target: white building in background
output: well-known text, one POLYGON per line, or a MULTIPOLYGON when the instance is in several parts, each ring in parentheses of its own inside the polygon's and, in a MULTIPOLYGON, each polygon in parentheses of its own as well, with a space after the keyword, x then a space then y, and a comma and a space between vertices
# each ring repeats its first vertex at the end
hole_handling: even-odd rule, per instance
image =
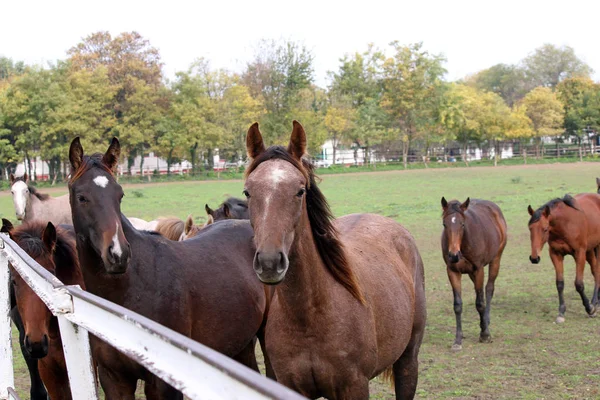
MULTIPOLYGON (((344 147, 342 148, 338 145, 336 152, 335 161, 333 157, 333 140, 328 140, 321 146, 321 150, 320 154, 313 154, 313 157, 316 159, 315 163, 319 166, 324 167, 328 167, 334 164, 349 166, 350 165, 362 165, 365 160, 365 150, 359 147, 355 148, 354 147, 348 148, 344 147)), ((370 162, 375 162, 374 154, 370 154, 370 162)))

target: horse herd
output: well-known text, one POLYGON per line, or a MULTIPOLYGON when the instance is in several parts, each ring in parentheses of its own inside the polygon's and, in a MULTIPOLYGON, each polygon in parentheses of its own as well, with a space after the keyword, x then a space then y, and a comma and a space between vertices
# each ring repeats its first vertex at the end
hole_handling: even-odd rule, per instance
MULTIPOLYGON (((246 141, 249 161, 243 192, 247 200, 229 199, 215 211, 206 206, 209 223, 197 227, 190 216, 186 221, 169 218, 148 222, 123 216, 120 207, 124 193, 115 176, 121 146, 115 137, 104 154, 85 155, 78 137, 71 144, 69 154, 71 169, 68 197, 52 199, 27 185, 27 177, 11 179, 16 215, 24 223, 16 227, 4 218, 2 228, 28 255, 66 284, 79 285, 87 291, 125 307, 204 344, 258 371, 255 349, 257 339, 263 351, 267 376, 310 398, 368 399, 369 380, 381 374, 394 384, 397 399, 414 398, 418 377, 418 355, 426 323, 424 265, 412 235, 396 221, 374 214, 353 214, 334 219, 323 193, 318 188, 312 164, 305 159, 307 138, 302 126, 295 120, 288 147, 265 146, 257 123, 249 128, 246 141)), ((490 308, 503 251, 507 243, 507 226, 499 206, 487 200, 447 201, 442 197, 442 251, 454 295, 457 334, 452 349, 461 350, 461 276, 467 273, 473 282, 481 325, 480 342, 490 342, 490 308), (484 265, 489 265, 488 280, 484 291, 484 265)), ((529 206, 532 252, 530 258, 535 264, 546 241, 556 270, 560 305, 558 322, 564 321, 563 278, 563 255, 572 254, 577 262, 576 288, 590 316, 596 312, 600 279, 597 262, 600 239, 600 194, 582 194, 550 201, 535 211, 529 206), (586 259, 596 279, 591 304, 585 296, 582 275, 586 259)), ((11 266, 13 319, 19 330, 21 348, 31 374, 31 399, 72 399, 56 319, 11 266)), ((134 399, 138 379, 143 381, 147 399, 184 399, 181 393, 115 349, 91 335, 92 354, 106 399, 134 399)))

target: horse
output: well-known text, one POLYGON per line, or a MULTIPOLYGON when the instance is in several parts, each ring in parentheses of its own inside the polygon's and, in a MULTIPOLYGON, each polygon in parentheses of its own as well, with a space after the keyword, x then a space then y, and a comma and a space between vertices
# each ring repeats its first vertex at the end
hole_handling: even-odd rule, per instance
MULTIPOLYGON (((29 356, 38 361, 39 373, 51 400, 72 399, 65 359, 57 320, 43 302, 18 273, 11 268, 11 276, 15 294, 17 308, 24 327, 24 337, 20 339, 29 356)), ((60 227, 55 228, 52 222, 31 221, 14 228, 10 221, 3 219, 1 231, 8 233, 11 239, 15 242, 40 265, 54 275, 66 285, 79 285, 85 290, 84 283, 76 253, 74 231, 60 227)), ((37 397, 47 399, 47 397, 37 397)))
POLYGON ((442 196, 441 203, 443 211, 442 215, 443 227, 441 238, 442 255, 447 267, 447 273, 453 291, 454 309, 456 320, 456 334, 452 349, 457 351, 462 349, 462 313, 461 280, 463 274, 468 274, 474 284, 476 296, 476 308, 480 316, 480 334, 479 341, 483 343, 491 343, 491 337, 489 329, 491 304, 495 287, 495 281, 499 272, 502 254, 507 242, 507 225, 502 212, 498 206, 491 201, 467 198, 463 203, 457 200, 448 201, 442 196), (483 293, 484 271, 484 265, 488 265, 488 279, 485 288, 485 298, 483 293))
POLYGON ((600 178, 596 178, 597 189, 597 193, 600 194, 600 178))
POLYGON ((556 277, 556 284, 559 300, 559 312, 555 323, 564 323, 566 307, 563 296, 564 284, 564 268, 563 263, 565 255, 571 255, 575 260, 576 268, 575 287, 581 298, 585 309, 590 317, 595 317, 599 302, 600 272, 598 265, 598 251, 600 244, 600 195, 593 193, 582 193, 574 197, 566 195, 562 198, 553 199, 534 211, 530 204, 528 208, 530 219, 528 225, 530 231, 531 249, 530 261, 534 264, 540 263, 540 253, 545 243, 549 244, 549 254, 555 269, 556 277), (586 260, 595 279, 594 289, 591 304, 585 294, 583 277, 586 260))
MULTIPOLYGON (((230 220, 211 225, 194 238, 183 242, 171 241, 156 233, 136 230, 121 212, 120 204, 124 194, 115 177, 120 151, 119 139, 113 139, 105 154, 85 155, 79 139, 75 138, 71 143, 69 157, 73 173, 69 181, 69 191, 78 254, 87 291, 127 308, 230 357, 258 371, 254 350, 256 335, 264 346, 262 331, 266 317, 266 294, 263 285, 257 281, 251 268, 255 251, 252 239, 253 231, 248 221, 230 220)), ((100 381, 108 400, 118 399, 133 400, 138 378, 145 381, 145 393, 148 398, 183 399, 181 393, 117 350, 99 340, 92 340, 92 349, 97 363, 100 381)))
POLYGON ((276 285, 270 305, 266 328, 266 346, 277 381, 308 397, 316 398, 321 396, 331 399, 367 399, 369 395, 369 380, 385 372, 395 382, 396 398, 414 398, 418 378, 418 353, 423 338, 426 318, 423 263, 414 239, 406 229, 392 219, 372 214, 352 214, 334 220, 325 197, 317 186, 312 164, 304 158, 306 150, 306 135, 301 123, 294 121, 289 147, 275 146, 266 149, 257 122, 250 127, 247 134, 247 152, 252 161, 247 171, 243 193, 247 199, 256 247, 253 266, 259 280, 268 285, 276 285))
POLYGON ((170 240, 179 241, 184 233, 184 227, 185 223, 181 219, 174 217, 166 217, 157 219, 157 223, 154 229, 155 232, 159 233, 170 240))
POLYGON ((249 219, 248 206, 247 201, 237 198, 233 197, 229 197, 216 210, 212 210, 206 203, 205 206, 205 210, 208 216, 212 217, 215 222, 225 219, 249 219))
POLYGON ((65 195, 57 197, 52 197, 49 195, 38 192, 36 188, 28 184, 28 176, 26 173, 21 177, 16 177, 12 174, 10 174, 11 191, 17 219, 25 222, 39 219, 47 222, 50 221, 55 225, 64 224, 72 224, 69 202, 69 196, 65 195))

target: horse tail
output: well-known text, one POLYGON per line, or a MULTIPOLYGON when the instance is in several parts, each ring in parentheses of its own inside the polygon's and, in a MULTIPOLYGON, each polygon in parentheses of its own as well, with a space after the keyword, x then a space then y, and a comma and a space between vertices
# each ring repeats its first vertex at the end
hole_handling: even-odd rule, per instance
POLYGON ((389 384, 391 387, 395 389, 395 383, 393 369, 393 365, 391 365, 380 374, 381 380, 385 383, 389 384))

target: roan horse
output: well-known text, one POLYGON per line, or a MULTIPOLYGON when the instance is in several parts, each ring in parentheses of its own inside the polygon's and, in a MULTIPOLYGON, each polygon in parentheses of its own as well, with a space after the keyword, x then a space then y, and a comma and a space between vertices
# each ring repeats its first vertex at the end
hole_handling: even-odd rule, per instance
MULTIPOLYGON (((24 328, 23 346, 31 357, 38 360, 39 372, 51 400, 72 399, 67 371, 57 319, 53 316, 44 303, 16 271, 11 268, 12 284, 14 288, 17 306, 24 328)), ((75 239, 73 231, 54 226, 51 222, 45 223, 38 221, 27 222, 15 228, 8 220, 2 219, 3 224, 1 230, 6 233, 27 253, 44 268, 54 275, 66 285, 79 285, 85 289, 75 247, 75 239)))
POLYGON ((491 342, 491 336, 489 330, 491 304, 495 286, 495 281, 499 273, 501 257, 507 242, 507 225, 500 209, 497 205, 490 201, 468 198, 464 203, 454 200, 447 202, 443 196, 441 202, 443 211, 442 218, 444 227, 441 238, 442 255, 447 267, 447 273, 452 287, 454 300, 454 310, 456 318, 456 334, 452 350, 462 350, 462 309, 461 286, 462 274, 468 274, 475 286, 476 300, 476 308, 480 316, 480 342, 491 342), (485 290, 484 298, 484 266, 489 264, 488 279, 485 290))
POLYGON ((49 221, 56 225, 63 224, 72 224, 71 214, 69 204, 69 196, 65 195, 58 197, 52 197, 47 194, 41 194, 32 186, 28 185, 28 177, 26 173, 21 177, 15 178, 13 174, 10 175, 11 189, 17 220, 30 221, 38 219, 47 222, 49 221))
POLYGON ((327 201, 317 186, 312 165, 303 158, 306 150, 306 136, 301 124, 294 120, 290 143, 287 149, 280 146, 265 148, 257 123, 251 126, 247 135, 247 152, 253 160, 247 171, 244 193, 247 198, 257 248, 254 260, 254 269, 261 282, 277 286, 270 306, 266 329, 266 346, 277 380, 307 397, 337 399, 367 399, 369 395, 369 380, 384 372, 393 373, 397 399, 413 398, 418 378, 418 353, 424 333, 426 317, 423 264, 414 240, 408 231, 391 219, 371 214, 355 214, 333 220, 327 201))
POLYGON ((535 211, 529 205, 528 210, 531 217, 528 224, 530 232, 531 245, 532 251, 529 260, 536 265, 541 260, 539 255, 545 243, 548 242, 550 257, 554 265, 556 276, 556 283, 559 299, 559 311, 556 322, 561 323, 565 321, 565 315, 566 307, 563 296, 564 284, 564 268, 563 263, 565 255, 571 255, 575 258, 576 270, 575 287, 581 298, 586 311, 590 317, 595 315, 599 303, 600 271, 598 265, 598 249, 600 245, 600 194, 584 193, 572 197, 568 195, 550 201, 535 211), (595 278, 594 290, 591 304, 585 294, 583 279, 586 259, 595 278))
MULTIPOLYGON (((114 176, 120 154, 120 144, 115 137, 105 154, 85 155, 77 137, 71 144, 69 156, 73 173, 68 184, 75 231, 77 235, 77 249, 87 290, 106 299, 138 313, 258 370, 254 353, 255 338, 263 326, 266 313, 266 300, 265 289, 255 277, 251 267, 255 251, 252 240, 253 232, 248 221, 226 221, 206 227, 197 237, 183 242, 171 241, 155 233, 136 230, 122 214, 119 206, 124 193, 114 176)), ((183 399, 182 394, 125 355, 99 340, 92 340, 92 347, 98 367, 100 381, 107 399, 133 399, 138 379, 144 379, 146 396, 150 399, 183 399)))

